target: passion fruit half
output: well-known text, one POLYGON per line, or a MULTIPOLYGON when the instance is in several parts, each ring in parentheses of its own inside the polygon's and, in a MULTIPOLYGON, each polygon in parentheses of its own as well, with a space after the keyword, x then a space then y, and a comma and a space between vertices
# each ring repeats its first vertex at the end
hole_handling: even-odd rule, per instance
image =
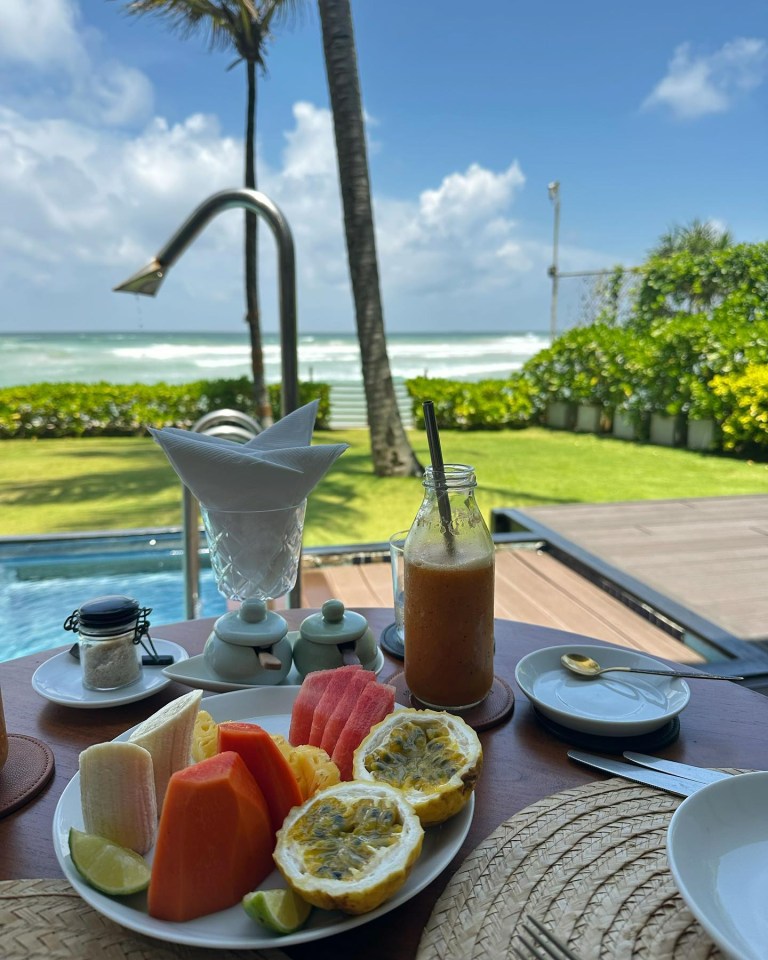
POLYGON ((348 781, 323 789, 300 806, 290 811, 277 835, 274 859, 288 886, 306 901, 323 909, 336 909, 355 915, 371 911, 390 898, 405 882, 421 850, 424 833, 418 818, 402 792, 385 784, 363 783, 348 781))
POLYGON ((396 710, 373 728, 354 753, 353 780, 387 784, 401 790, 425 827, 441 823, 458 813, 466 804, 476 785, 482 766, 482 748, 476 732, 460 717, 446 712, 410 709, 396 710))

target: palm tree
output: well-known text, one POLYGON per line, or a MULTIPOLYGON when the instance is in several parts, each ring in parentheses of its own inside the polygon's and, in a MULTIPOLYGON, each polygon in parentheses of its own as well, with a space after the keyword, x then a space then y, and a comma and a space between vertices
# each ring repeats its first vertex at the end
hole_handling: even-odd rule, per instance
POLYGON ((327 76, 333 117, 347 248, 360 348, 374 471, 377 476, 420 476, 423 470, 410 445, 399 414, 387 351, 378 271, 365 135, 353 27, 349 0, 318 0, 327 76))
MULTIPOLYGON (((679 255, 698 258, 712 265, 719 254, 735 245, 733 235, 726 229, 722 229, 710 222, 695 219, 685 226, 675 225, 661 235, 656 245, 650 252, 650 257, 665 260, 679 255)), ((720 278, 717 268, 698 272, 695 281, 691 282, 689 273, 685 270, 682 276, 673 278, 675 288, 668 298, 675 310, 684 305, 689 312, 696 313, 709 310, 722 296, 720 278)))
POLYGON ((721 229, 709 221, 705 222, 695 218, 690 224, 684 226, 677 224, 661 235, 656 245, 650 252, 650 256, 666 258, 676 253, 685 252, 694 255, 706 255, 716 251, 723 250, 733 245, 733 235, 726 229, 721 229))
MULTIPOLYGON (((160 0, 127 0, 124 10, 133 15, 155 15, 165 20, 185 38, 201 33, 207 36, 210 49, 235 49, 236 58, 228 69, 243 61, 246 65, 247 87, 244 179, 245 187, 256 189, 256 146, 257 67, 264 71, 266 47, 271 37, 271 22, 297 8, 299 0, 160 0)), ((244 265, 246 317, 250 335, 253 390, 258 418, 264 427, 272 423, 272 412, 265 377, 258 291, 258 275, 257 252, 258 247, 257 218, 254 213, 245 212, 244 265)))

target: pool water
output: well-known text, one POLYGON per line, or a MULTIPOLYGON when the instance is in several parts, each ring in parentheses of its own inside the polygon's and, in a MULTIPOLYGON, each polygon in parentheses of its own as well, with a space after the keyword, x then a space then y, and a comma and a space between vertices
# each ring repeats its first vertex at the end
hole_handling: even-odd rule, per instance
MULTIPOLYGON (((74 634, 63 629, 65 619, 86 600, 108 594, 122 594, 135 598, 141 606, 151 608, 150 623, 158 625, 184 620, 186 616, 181 536, 174 532, 151 532, 122 536, 64 537, 52 539, 0 540, 0 621, 4 625, 0 641, 0 662, 74 642, 74 634)), ((203 549, 201 555, 199 616, 218 616, 227 611, 225 598, 219 593, 203 549)))

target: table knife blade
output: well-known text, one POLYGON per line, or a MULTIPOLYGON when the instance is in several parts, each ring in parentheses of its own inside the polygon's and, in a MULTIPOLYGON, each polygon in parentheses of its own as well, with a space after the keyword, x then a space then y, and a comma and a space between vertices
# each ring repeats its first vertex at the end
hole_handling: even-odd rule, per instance
POLYGON ((683 796, 688 796, 703 788, 706 784, 681 777, 611 759, 577 750, 568 750, 568 756, 572 759, 583 764, 632 781, 652 786, 667 792, 683 796))
POLYGON ((630 751, 626 751, 622 754, 629 761, 651 769, 703 783, 711 783, 728 778, 732 775, 720 771, 686 764, 630 751))

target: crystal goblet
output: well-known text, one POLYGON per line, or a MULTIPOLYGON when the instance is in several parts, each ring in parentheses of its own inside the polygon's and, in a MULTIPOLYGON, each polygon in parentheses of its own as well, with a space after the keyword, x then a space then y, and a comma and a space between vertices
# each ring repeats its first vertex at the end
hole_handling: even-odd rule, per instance
POLYGON ((295 585, 300 561, 306 502, 305 498, 299 504, 274 510, 230 511, 214 510, 201 506, 201 513, 208 543, 211 564, 219 591, 229 600, 241 601, 248 599, 275 599, 288 593, 295 585))

